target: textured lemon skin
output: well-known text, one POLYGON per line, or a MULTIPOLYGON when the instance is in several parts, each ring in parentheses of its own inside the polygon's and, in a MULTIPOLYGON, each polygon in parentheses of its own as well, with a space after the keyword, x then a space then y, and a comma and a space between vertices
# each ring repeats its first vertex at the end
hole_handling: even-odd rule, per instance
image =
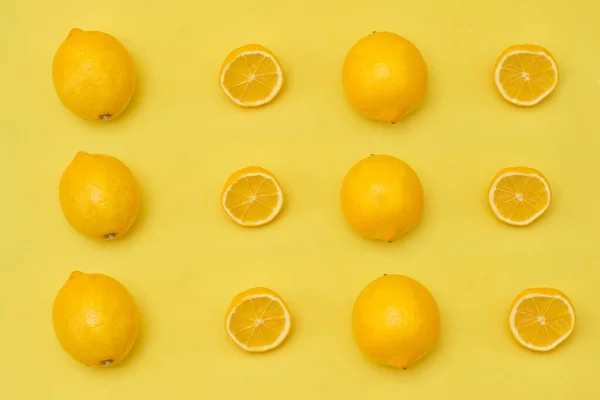
POLYGON ((356 111, 365 117, 371 119, 394 123, 402 119, 422 103, 428 88, 428 72, 423 56, 413 43, 401 36, 390 32, 374 32, 358 41, 351 49, 346 56, 342 72, 342 80, 345 93, 347 98, 356 111))
POLYGON ((129 230, 134 223, 139 213, 141 202, 141 193, 138 183, 129 168, 121 161, 111 156, 99 154, 90 154, 83 152, 78 152, 73 160, 63 173, 59 186, 59 199, 62 210, 67 220, 77 231, 90 238, 97 238, 114 239, 122 236, 129 230))
POLYGON ((137 340, 139 328, 139 313, 132 297, 125 287, 115 279, 101 274, 85 274, 75 270, 60 290, 55 299, 53 306, 53 326, 58 340, 63 349, 75 359, 88 366, 110 366, 121 362, 128 354, 137 340))
POLYGON ((72 29, 68 36, 58 49, 53 61, 52 73, 54 86, 61 101, 71 112, 84 119, 105 121, 113 119, 121 115, 133 98, 136 86, 136 74, 133 61, 127 49, 114 37, 106 33, 95 31, 83 31, 79 29, 72 29))
POLYGON ((387 155, 373 155, 360 161, 351 168, 342 182, 341 199, 342 211, 348 223, 357 233, 367 238, 391 242, 418 225, 424 209, 424 197, 422 185, 416 173, 409 165, 395 157, 387 155))
POLYGON ((353 332, 357 345, 366 356, 376 363, 406 369, 431 352, 435 347, 440 335, 440 314, 436 301, 430 292, 418 282, 408 277, 400 275, 386 275, 373 281, 364 288, 355 302, 352 317, 353 332))

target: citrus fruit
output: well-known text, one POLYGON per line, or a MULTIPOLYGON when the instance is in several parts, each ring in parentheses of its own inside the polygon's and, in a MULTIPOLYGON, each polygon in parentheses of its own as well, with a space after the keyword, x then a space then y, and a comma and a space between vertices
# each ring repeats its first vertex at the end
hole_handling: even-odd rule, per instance
POLYGON ((512 304, 509 317, 510 330, 517 341, 526 348, 536 351, 548 351, 554 349, 570 336, 575 326, 575 313, 572 303, 566 295, 558 290, 550 288, 534 288, 525 290, 518 295, 512 304))
POLYGON ((231 51, 224 60, 220 73, 219 82, 224 93, 235 103, 244 107, 255 107, 270 103, 277 95, 283 86, 283 71, 278 60, 270 50, 260 45, 250 44, 231 51))
POLYGON ((125 47, 114 37, 106 33, 95 31, 83 31, 79 29, 72 29, 67 37, 58 50, 54 58, 52 70, 54 86, 61 101, 70 111, 84 119, 105 121, 116 118, 125 110, 134 95, 136 83, 136 75, 134 65, 130 55, 125 47))
POLYGON ((440 316, 437 304, 431 293, 420 283, 408 277, 401 275, 385 275, 369 283, 363 290, 355 301, 352 317, 353 332, 357 345, 364 354, 373 361, 380 364, 406 369, 431 352, 437 343, 440 333, 440 316))
POLYGON ((102 274, 86 274, 75 270, 58 293, 53 304, 53 324, 56 335, 63 349, 75 359, 89 366, 110 366, 121 362, 129 353, 137 339, 139 326, 139 316, 137 308, 131 295, 123 285, 113 278, 102 274))
POLYGON ((491 183, 489 191, 489 203, 494 214, 502 221, 515 226, 525 226, 530 224, 540 217, 547 209, 551 202, 552 195, 550 186, 547 180, 542 173, 532 168, 524 167, 510 167, 502 170, 495 176, 491 183))
POLYGON ((423 212, 423 191, 420 180, 412 168, 404 162, 394 157, 387 155, 372 155, 356 163, 347 174, 343 181, 341 193, 341 202, 343 214, 351 227, 361 235, 367 238, 391 242, 417 225, 423 212))
POLYGON ((232 174, 227 180, 222 192, 221 199, 222 206, 226 213, 237 223, 243 226, 260 226, 268 223, 276 217, 282 208, 283 202, 283 194, 280 185, 272 173, 263 168, 254 166, 239 170, 232 174))
POLYGON ((420 105, 426 93, 428 84, 428 76, 426 64, 420 52, 410 41, 399 35, 388 32, 374 32, 358 41, 347 54, 343 67, 343 86, 347 97, 352 106, 363 116, 372 119, 394 123, 400 120, 420 105))
POLYGON ((291 328, 291 317, 285 302, 276 292, 266 288, 259 287, 250 289, 239 294, 233 299, 227 311, 225 319, 225 329, 230 338, 241 348, 250 352, 263 352, 271 350, 279 346, 286 338, 291 328))
POLYGON ((552 92, 558 84, 559 74, 557 63, 549 51, 538 45, 516 45, 508 48, 501 54, 496 63, 494 70, 494 80, 499 92, 507 101, 520 106, 532 106, 538 104, 552 92))
POLYGON ((135 221, 140 209, 140 189, 136 180, 127 166, 119 160, 111 156, 99 154, 90 154, 83 152, 78 152, 73 160, 63 173, 59 186, 59 198, 62 210, 68 222, 79 232, 88 237, 97 238, 114 239, 123 235, 128 231, 135 221))

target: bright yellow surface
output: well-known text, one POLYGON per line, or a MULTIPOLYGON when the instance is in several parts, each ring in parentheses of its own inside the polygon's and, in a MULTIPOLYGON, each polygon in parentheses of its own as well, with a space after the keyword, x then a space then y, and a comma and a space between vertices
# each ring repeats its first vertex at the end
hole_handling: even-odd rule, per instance
POLYGON ((113 0, 73 1, 7 0, 0 2, 1 173, 0 324, 0 399, 370 399, 598 399, 597 361, 600 357, 600 266, 598 186, 600 171, 600 44, 599 3, 588 0, 422 2, 376 1, 230 2, 113 0), (61 350, 52 330, 51 305, 56 293, 73 269, 112 275, 129 288, 143 312, 141 339, 128 360, 114 369, 96 370, 79 365, 61 350), (407 372, 380 367, 365 360, 353 342, 350 317, 353 301, 365 284, 384 273, 403 273, 420 281, 434 293, 442 313, 442 339, 436 352, 407 372), (421 49, 430 69, 430 90, 423 108, 394 127, 357 117, 344 98, 340 80, 344 55, 356 40, 374 30, 392 30, 409 38, 421 49), (104 124, 80 120, 63 108, 52 87, 51 62, 57 48, 72 27, 104 30, 118 37, 130 50, 139 70, 139 90, 130 109, 117 120, 104 124), (355 162, 371 153, 388 153, 406 160, 423 179, 427 208, 420 228, 394 245, 364 240, 347 228, 338 203, 342 177, 355 162), (114 243, 96 243, 77 234, 65 221, 58 202, 58 182, 64 169, 78 150, 109 153, 123 160, 140 180, 144 200, 141 218, 130 236, 114 243), (551 354, 534 354, 518 346, 508 331, 507 312, 519 290, 542 284, 564 290, 578 311, 578 325, 569 341, 551 354), (261 284, 282 294, 294 316, 294 330, 282 348, 265 355, 246 354, 230 342, 221 324, 228 304, 236 293, 261 284), (493 85, 492 69, 497 56, 509 45, 525 42, 542 44, 556 56, 562 75, 557 91, 536 109, 519 109, 500 98, 493 85), (286 87, 272 105, 247 111, 232 104, 218 87, 218 71, 227 52, 248 42, 259 42, 276 52, 286 73, 286 87), (501 167, 522 164, 540 169, 553 185, 554 203, 543 218, 524 230, 506 226, 495 220, 485 201, 490 180, 501 167), (219 207, 219 193, 229 173, 251 164, 260 164, 279 177, 286 193, 286 209, 272 225, 254 231, 236 226, 219 207))

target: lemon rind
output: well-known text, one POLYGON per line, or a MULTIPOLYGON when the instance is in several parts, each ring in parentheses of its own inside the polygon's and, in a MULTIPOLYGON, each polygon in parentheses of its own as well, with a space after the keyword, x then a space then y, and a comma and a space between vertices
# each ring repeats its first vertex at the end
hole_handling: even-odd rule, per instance
POLYGON ((573 307, 570 302, 560 295, 537 294, 533 293, 524 296, 514 305, 511 311, 509 322, 510 324, 511 331, 518 342, 525 347, 531 350, 542 352, 550 351, 558 346, 566 340, 570 336, 574 329, 576 316, 573 307), (515 328, 514 323, 515 317, 518 311, 519 307, 525 300, 533 298, 541 298, 539 297, 546 298, 557 299, 567 305, 569 314, 572 316, 573 322, 569 331, 567 332, 551 345, 542 347, 533 345, 523 340, 520 336, 517 329, 515 328))
POLYGON ((274 220, 281 210, 283 203, 283 193, 280 186, 274 177, 267 174, 255 172, 257 173, 247 173, 242 175, 228 186, 222 197, 222 206, 226 213, 237 223, 243 226, 252 227, 262 226, 274 220), (266 218, 262 220, 251 222, 242 221, 233 215, 226 205, 226 199, 233 186, 242 179, 253 176, 260 176, 271 181, 277 189, 278 195, 278 202, 272 213, 266 218))
POLYGON ((281 66, 273 55, 263 51, 258 50, 244 51, 239 54, 224 68, 220 78, 220 86, 231 101, 243 107, 258 107, 270 103, 278 94, 283 84, 283 72, 281 66), (255 55, 259 54, 272 60, 277 70, 277 83, 268 97, 262 100, 251 102, 244 102, 234 97, 224 85, 225 76, 231 65, 234 62, 241 57, 251 55, 255 55))
POLYGON ((285 304, 278 297, 268 294, 255 294, 243 298, 235 308, 234 307, 227 316, 226 327, 227 332, 231 339, 241 348, 249 352, 265 352, 276 348, 286 339, 291 329, 291 319, 290 314, 285 304), (235 335, 231 332, 229 328, 231 320, 237 309, 243 302, 256 298, 267 298, 278 303, 282 308, 284 312, 284 318, 286 322, 285 327, 276 341, 268 345, 260 347, 248 347, 248 345, 239 341, 235 335))
POLYGON ((489 203, 494 213, 499 219, 508 224, 516 226, 527 226, 543 215, 550 205, 552 198, 550 187, 547 181, 537 174, 531 174, 520 172, 508 172, 499 176, 493 183, 489 192, 489 203), (494 196, 498 184, 501 180, 511 176, 525 176, 537 179, 543 183, 545 189, 548 194, 548 201, 544 208, 537 211, 533 216, 526 220, 521 222, 515 221, 502 215, 499 211, 494 201, 494 196))
POLYGON ((556 63, 552 57, 548 53, 539 51, 540 52, 525 50, 514 50, 504 55, 502 59, 499 62, 494 74, 496 85, 503 98, 512 103, 521 106, 532 106, 539 103, 549 95, 551 94, 558 84, 558 68, 556 63), (511 56, 520 54, 524 54, 541 56, 549 60, 556 75, 553 86, 533 101, 528 102, 524 102, 508 96, 500 82, 500 73, 506 60, 511 56))

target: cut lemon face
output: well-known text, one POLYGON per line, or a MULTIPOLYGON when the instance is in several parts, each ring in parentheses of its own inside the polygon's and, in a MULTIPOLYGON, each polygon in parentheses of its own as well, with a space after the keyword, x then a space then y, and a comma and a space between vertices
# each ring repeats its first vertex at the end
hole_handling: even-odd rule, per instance
POLYGON ((500 93, 507 101, 520 106, 532 106, 537 104, 549 95, 557 85, 559 77, 558 66, 552 55, 544 47, 533 45, 516 45, 508 48, 501 54, 496 63, 494 75, 495 83, 500 93))
POLYGON ((570 336, 575 326, 575 312, 572 304, 565 294, 555 289, 547 288, 537 288, 535 289, 528 289, 519 294, 512 305, 509 318, 510 328, 516 340, 522 345, 529 349, 537 351, 548 351, 554 349, 570 336))
POLYGON ((251 44, 236 49, 229 53, 224 62, 220 74, 220 85, 225 94, 238 105, 246 107, 257 107, 268 103, 274 99, 281 89, 283 82, 283 71, 277 59, 273 53, 263 46, 251 44))
POLYGON ((550 204, 552 195, 550 186, 547 180, 542 173, 534 169, 525 167, 513 167, 504 169, 498 173, 491 183, 489 191, 489 203, 494 214, 501 220, 509 224, 519 226, 525 226, 530 224, 538 218, 546 211, 550 204))
POLYGON ((275 292, 265 288, 259 287, 248 290, 237 295, 230 305, 225 318, 225 329, 232 340, 243 349, 250 352, 263 352, 271 350, 279 346, 285 339, 289 333, 291 326, 291 320, 289 312, 282 298, 275 292))
POLYGON ((283 203, 283 194, 280 186, 273 174, 266 170, 260 167, 247 167, 232 174, 228 179, 224 187, 221 200, 222 206, 225 211, 234 221, 243 226, 260 226, 268 223, 274 219, 281 210, 283 203))

